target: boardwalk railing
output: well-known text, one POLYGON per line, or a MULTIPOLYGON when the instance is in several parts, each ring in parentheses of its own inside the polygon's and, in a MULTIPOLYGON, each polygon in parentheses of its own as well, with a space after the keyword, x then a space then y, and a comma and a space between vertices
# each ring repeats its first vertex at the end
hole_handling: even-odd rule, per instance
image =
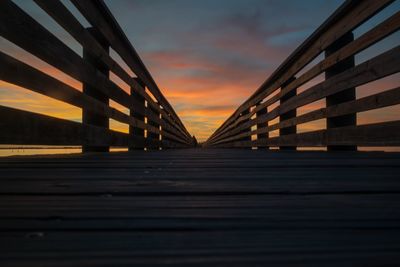
POLYGON ((286 60, 253 95, 238 108, 206 142, 204 146, 215 147, 279 147, 283 149, 296 149, 296 147, 311 147, 326 146, 330 150, 354 150, 359 146, 400 146, 400 121, 393 121, 362 125, 357 125, 357 113, 400 104, 400 87, 357 99, 355 87, 375 81, 400 71, 400 47, 397 46, 359 65, 355 65, 355 55, 384 39, 400 28, 400 12, 396 13, 355 40, 353 31, 394 1, 388 0, 348 0, 332 15, 299 47, 286 60), (300 133, 296 130, 298 125, 322 119, 326 119, 326 128, 314 131, 300 133), (299 108, 315 103, 325 98, 327 106, 301 115, 296 114, 299 108), (300 92, 296 90, 321 75, 325 74, 325 80, 300 92), (313 64, 315 60, 322 52, 326 55, 320 62, 313 64), (279 131, 279 135, 273 137, 268 134, 274 131, 279 131))
POLYGON ((83 93, 55 78, 30 66, 7 54, 0 52, 0 79, 72 105, 82 109, 82 123, 55 118, 21 110, 0 106, 0 144, 37 145, 82 145, 84 151, 108 151, 110 146, 127 147, 131 149, 188 147, 193 145, 193 140, 174 110, 164 96, 113 16, 102 0, 85 1, 72 0, 73 4, 90 24, 91 28, 85 28, 75 16, 58 0, 34 0, 37 4, 74 38, 83 48, 83 58, 10 0, 0 0, 0 33, 2 37, 82 83, 83 93), (128 125, 130 134, 114 131, 109 129, 109 118, 128 125), (137 77, 132 77, 129 72, 112 58, 109 52, 110 47, 117 53, 137 77), (110 79, 110 71, 130 87, 130 93, 126 92, 118 85, 110 79), (129 115, 110 106, 109 99, 130 110, 129 115))

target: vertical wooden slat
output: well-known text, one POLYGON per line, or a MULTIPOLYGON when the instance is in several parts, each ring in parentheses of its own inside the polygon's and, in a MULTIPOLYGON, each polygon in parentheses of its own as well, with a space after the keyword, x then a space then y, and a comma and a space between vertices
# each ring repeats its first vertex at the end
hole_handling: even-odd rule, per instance
MULTIPOLYGON (((163 117, 161 117, 164 122, 170 127, 172 127, 170 123, 167 118, 168 116, 170 119, 170 115, 168 113, 164 113, 166 114, 161 116, 163 117)), ((166 129, 163 129, 162 138, 163 141, 170 142, 171 139, 166 135, 167 131, 166 129)), ((170 148, 164 146, 163 149, 165 149, 170 148)), ((169 133, 169 131, 167 132, 169 133)))
MULTIPOLYGON (((345 102, 352 101, 356 99, 356 89, 352 87, 332 95, 326 98, 326 106, 328 107, 340 104, 345 102)), ((331 129, 339 127, 350 126, 355 126, 357 122, 356 121, 357 118, 355 113, 350 114, 336 117, 327 118, 327 129, 331 129)), ((330 68, 325 72, 325 78, 328 79, 347 70, 352 69, 355 65, 355 61, 354 56, 352 56, 336 64, 330 68)), ((354 41, 354 36, 352 32, 350 32, 339 39, 326 49, 325 56, 328 57, 332 54, 339 50, 343 47, 354 41)), ((357 146, 327 146, 328 150, 332 151, 339 150, 348 150, 352 151, 357 150, 357 146)))
MULTIPOLYGON (((160 149, 164 149, 165 147, 163 140, 164 142, 164 116, 162 112, 160 112, 160 119, 163 124, 161 125, 160 126, 160 149)), ((161 104, 160 107, 160 111, 163 111, 163 108, 161 104)))
MULTIPOLYGON (((282 136, 294 134, 296 134, 297 130, 297 126, 291 126, 289 127, 281 128, 279 131, 279 135, 282 136)), ((293 118, 297 117, 297 111, 298 110, 294 109, 287 112, 286 112, 280 116, 280 122, 293 118)), ((289 92, 280 99, 280 104, 282 104, 286 102, 292 98, 297 95, 297 90, 295 89, 289 92)), ((279 148, 281 149, 279 150, 296 150, 296 146, 283 146, 279 148)), ((285 90, 285 87, 295 80, 294 76, 287 81, 287 82, 282 85, 282 90, 285 90)))
MULTIPOLYGON (((132 87, 131 88, 131 98, 138 104, 132 109, 130 109, 130 116, 139 120, 143 122, 145 121, 145 118, 143 114, 145 114, 145 98, 139 94, 137 93, 136 88, 132 87)), ((145 136, 144 131, 145 130, 137 127, 131 126, 129 128, 129 133, 132 138, 136 137, 140 137, 144 138, 145 136)), ((129 147, 129 151, 136 150, 144 150, 145 147, 144 144, 140 144, 129 147)), ((134 78, 140 86, 145 87, 144 83, 138 78, 134 78)))
MULTIPOLYGON (((153 145, 150 147, 149 148, 153 149, 158 150, 160 146, 159 147, 160 134, 158 133, 148 133, 148 137, 147 138, 153 141, 153 145)), ((148 123, 150 125, 155 127, 159 129, 160 125, 157 122, 149 120, 148 123)), ((158 111, 153 109, 149 108, 155 115, 155 116, 159 117, 160 115, 158 111)))
MULTIPOLYGON (((89 109, 87 109, 84 107, 82 111, 82 119, 83 123, 104 128, 109 129, 109 118, 103 115, 95 113, 89 109)), ((85 48, 84 47, 83 54, 83 59, 93 66, 107 77, 109 77, 109 70, 106 64, 97 58, 93 57, 92 53, 85 48)), ((104 104, 109 105, 109 97, 98 89, 86 83, 83 83, 83 93, 98 100, 104 104)), ((104 49, 108 52, 109 50, 109 46, 108 42, 101 34, 96 28, 89 28, 88 30, 104 49)), ((109 146, 83 146, 83 152, 109 152, 109 146)))
POLYGON ((198 147, 199 145, 196 137, 193 135, 192 138, 192 146, 194 147, 198 147))
POLYGON ((119 25, 117 21, 111 13, 106 4, 102 0, 90 1, 73 0, 71 1, 92 25, 97 25, 102 32, 110 41, 112 48, 118 53, 137 76, 145 83, 149 90, 159 102, 163 105, 165 110, 174 118, 176 127, 184 133, 185 138, 189 139, 190 135, 172 107, 160 90, 149 72, 134 48, 119 25))
POLYGON ((347 0, 306 40, 300 45, 256 91, 220 126, 207 142, 207 144, 211 144, 215 141, 215 137, 221 134, 227 127, 237 121, 241 112, 249 107, 262 100, 279 88, 289 77, 295 75, 335 41, 348 32, 353 30, 390 4, 395 0, 365 0, 361 1, 357 0, 347 0))
MULTIPOLYGON (((251 135, 244 137, 239 140, 243 141, 251 141, 251 135)), ((244 116, 250 113, 250 111, 252 110, 248 109, 244 111, 243 111, 241 115, 242 116, 244 116)), ((247 128, 244 128, 242 132, 241 130, 241 133, 251 132, 251 127, 247 128)), ((246 120, 245 120, 240 124, 244 124, 249 121, 248 119, 246 120)))
MULTIPOLYGON (((256 113, 256 117, 258 118, 266 114, 267 114, 268 111, 267 108, 264 108, 256 113)), ((268 138, 269 136, 269 132, 262 134, 257 134, 257 140, 263 140, 268 138)), ((268 127, 268 122, 264 122, 262 123, 258 123, 257 126, 257 130, 263 128, 268 127)), ((264 148, 262 147, 257 147, 260 148, 264 148)), ((266 148, 269 149, 269 147, 266 148)))

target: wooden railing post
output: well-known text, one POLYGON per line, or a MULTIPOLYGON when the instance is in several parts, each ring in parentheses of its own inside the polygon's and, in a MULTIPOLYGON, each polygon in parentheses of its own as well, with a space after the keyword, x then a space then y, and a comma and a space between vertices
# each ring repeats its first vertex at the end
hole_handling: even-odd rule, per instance
MULTIPOLYGON (((145 98, 139 94, 138 93, 134 87, 131 87, 131 96, 135 101, 135 103, 138 103, 137 106, 134 106, 133 109, 130 109, 130 116, 144 123, 145 119, 145 117, 141 114, 145 114, 145 98)), ((139 127, 130 126, 129 129, 129 133, 131 137, 140 137, 144 139, 145 135, 144 133, 145 133, 144 129, 138 128, 139 127)), ((145 146, 144 142, 141 144, 136 144, 132 146, 129 147, 129 151, 138 150, 144 150, 145 146)), ((135 79, 139 85, 143 88, 145 88, 145 84, 139 78, 135 78, 135 79)))
MULTIPOLYGON (((326 97, 326 107, 337 105, 346 102, 351 101, 356 99, 356 91, 354 87, 352 87, 330 96, 326 97)), ((357 116, 354 112, 353 114, 344 115, 330 118, 327 118, 327 130, 334 128, 348 126, 355 126, 357 123, 357 116)), ((336 75, 352 68, 355 66, 355 62, 354 55, 348 58, 328 69, 325 73, 325 79, 327 80, 336 75)), ((327 57, 353 41, 354 41, 354 36, 351 31, 343 36, 326 49, 325 56, 327 57)), ((345 150, 352 151, 357 150, 357 146, 329 146, 326 148, 330 151, 341 150, 345 150)))
MULTIPOLYGON (((163 142, 164 138, 163 133, 164 129, 162 125, 158 128, 160 128, 160 149, 164 149, 163 142)), ((160 119, 162 123, 166 123, 165 122, 161 111, 160 115, 160 119)), ((162 112, 163 108, 162 105, 160 105, 160 109, 162 112)))
MULTIPOLYGON (((106 116, 97 114, 93 112, 89 109, 82 108, 82 123, 90 125, 109 129, 109 118, 106 116)), ((109 70, 107 66, 98 58, 93 57, 91 51, 89 51, 84 48, 83 51, 83 59, 89 63, 99 71, 108 77, 109 77, 109 70)), ((83 83, 83 93, 93 98, 94 98, 107 105, 109 105, 109 97, 96 88, 93 87, 86 83, 83 83)), ((88 30, 92 35, 104 49, 108 54, 109 50, 109 43, 101 34, 96 28, 88 28, 88 30)), ((85 152, 109 152, 109 146, 101 146, 83 145, 82 149, 84 153, 85 152)), ((87 140, 90 142, 96 140, 87 140)))
MULTIPOLYGON (((267 140, 269 136, 269 133, 268 132, 261 134, 257 134, 257 140, 267 140)), ((256 113, 256 118, 260 118, 259 117, 264 115, 267 114, 268 110, 267 108, 264 108, 262 109, 256 113)), ((257 124, 257 130, 267 127, 268 127, 268 122, 263 122, 265 123, 261 123, 257 124)), ((258 149, 263 148, 265 147, 263 146, 258 146, 258 149)), ((268 145, 266 148, 267 149, 269 149, 268 145)))
MULTIPOLYGON (((279 131, 279 135, 282 136, 294 134, 298 133, 297 132, 297 127, 295 126, 291 126, 289 127, 281 128, 279 131)), ((285 113, 280 116, 280 121, 289 120, 287 119, 295 118, 297 115, 297 111, 298 110, 294 109, 285 113)), ((297 90, 293 89, 285 95, 281 97, 280 102, 281 105, 297 95, 297 90)), ((281 87, 281 91, 283 91, 289 84, 295 80, 294 76, 284 83, 281 87)), ((298 149, 294 146, 282 146, 281 145, 280 150, 295 150, 298 149)))
MULTIPOLYGON (((251 141, 251 135, 244 137, 239 140, 241 141, 251 141)), ((250 112, 250 108, 248 109, 244 111, 243 111, 241 115, 244 116, 248 115, 250 112)), ((250 133, 251 131, 251 127, 247 128, 240 132, 242 133, 250 133)), ((247 123, 250 119, 245 119, 247 120, 244 120, 241 124, 247 123)), ((251 147, 252 146, 248 147, 251 148, 251 147)))
MULTIPOLYGON (((168 120, 166 117, 167 115, 170 119, 171 117, 171 115, 164 109, 165 113, 166 111, 166 116, 162 116, 163 121, 165 122, 168 127, 171 127, 172 125, 168 120)), ((168 137, 167 137, 163 135, 162 137, 162 141, 165 141, 165 143, 173 141, 173 140, 168 137)), ((168 146, 163 146, 163 150, 166 149, 172 148, 168 146)))
MULTIPOLYGON (((147 138, 152 141, 153 144, 149 147, 149 148, 158 150, 160 147, 160 134, 154 133, 149 132, 147 138)), ((148 121, 148 124, 158 129, 160 128, 160 125, 157 123, 152 121, 148 121)), ((160 117, 160 113, 157 110, 149 108, 154 115, 159 118, 160 117)))

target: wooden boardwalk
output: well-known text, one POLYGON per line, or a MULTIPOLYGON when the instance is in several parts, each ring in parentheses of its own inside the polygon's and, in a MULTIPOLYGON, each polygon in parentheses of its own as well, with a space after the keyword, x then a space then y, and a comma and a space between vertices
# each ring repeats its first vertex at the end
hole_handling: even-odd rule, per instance
POLYGON ((0 267, 47 266, 300 266, 398 266, 400 259, 400 153, 316 152, 277 152, 225 149, 187 149, 181 150, 62 156, 0 158, 0 267))
POLYGON ((71 0, 73 12, 59 0, 34 0, 38 7, 81 46, 81 54, 49 30, 49 25, 34 18, 37 11, 23 9, 11 0, 0 0, 0 36, 81 84, 82 91, 33 65, 29 65, 19 53, 11 54, 0 52, 0 80, 73 106, 82 110, 81 120, 73 121, 0 105, 0 145, 77 146, 90 153, 81 155, 0 158, 0 267, 132 266, 400 266, 400 153, 356 153, 357 147, 400 147, 400 121, 398 117, 363 124, 358 115, 400 105, 400 84, 388 88, 370 84, 400 72, 400 44, 370 55, 360 64, 355 57, 400 30, 400 10, 387 17, 382 11, 393 6, 394 0, 347 0, 312 33, 204 143, 204 147, 217 149, 193 149, 197 143, 162 92, 128 38, 103 0, 71 0), (304 132, 299 125, 325 121, 324 128, 304 132), (110 118, 130 128, 127 134, 110 129, 110 118), (329 152, 294 152, 301 147, 326 147, 329 152), (380 89, 367 96, 359 95, 360 87, 368 85, 380 89), (110 147, 129 148, 130 153, 92 154, 109 151, 110 147), (378 16, 380 20, 370 25, 366 22, 378 16), (280 152, 266 151, 270 147, 280 147, 280 152), (115 103, 125 109, 115 108, 115 103))

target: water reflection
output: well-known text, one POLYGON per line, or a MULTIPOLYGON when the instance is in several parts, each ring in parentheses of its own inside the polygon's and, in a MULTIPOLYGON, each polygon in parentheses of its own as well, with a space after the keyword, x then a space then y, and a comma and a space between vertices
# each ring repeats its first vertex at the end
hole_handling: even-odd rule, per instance
POLYGON ((61 146, 63 147, 57 146, 33 146, 11 145, 0 145, 0 157, 10 156, 23 155, 42 155, 65 154, 70 154, 81 153, 82 151, 81 147, 71 147, 61 146))

